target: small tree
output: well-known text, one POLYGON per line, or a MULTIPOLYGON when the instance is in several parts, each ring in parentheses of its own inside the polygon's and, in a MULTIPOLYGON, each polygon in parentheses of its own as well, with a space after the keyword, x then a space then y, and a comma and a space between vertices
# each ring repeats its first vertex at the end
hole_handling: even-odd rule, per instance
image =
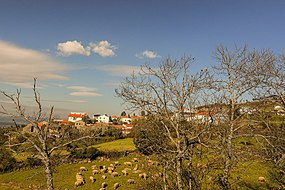
POLYGON ((46 177, 46 181, 48 190, 54 190, 53 176, 53 172, 51 162, 51 155, 54 151, 69 145, 74 142, 82 140, 88 138, 93 138, 97 135, 97 131, 90 135, 81 137, 65 142, 60 139, 61 138, 54 139, 55 137, 51 136, 50 129, 54 128, 53 117, 53 107, 52 107, 48 116, 47 121, 44 125, 40 125, 41 121, 43 121, 44 117, 42 106, 40 98, 40 95, 36 89, 36 84, 37 80, 34 78, 34 84, 33 89, 34 99, 37 105, 37 110, 35 114, 34 118, 27 115, 24 108, 21 103, 20 96, 21 98, 21 91, 17 90, 16 94, 10 95, 3 91, 0 91, 1 95, 2 94, 12 102, 15 106, 15 113, 9 111, 4 107, 2 105, 2 110, 0 113, 16 117, 20 117, 30 124, 32 133, 27 133, 15 123, 15 127, 7 133, 8 139, 6 146, 8 149, 16 153, 20 151, 33 150, 37 158, 41 160, 44 165, 46 177), (21 142, 14 140, 21 137, 21 142))

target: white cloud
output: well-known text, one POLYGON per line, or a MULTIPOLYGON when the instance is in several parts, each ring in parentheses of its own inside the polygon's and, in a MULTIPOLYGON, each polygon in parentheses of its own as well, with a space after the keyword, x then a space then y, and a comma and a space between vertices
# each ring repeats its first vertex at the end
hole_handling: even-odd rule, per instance
POLYGON ((89 96, 87 97, 92 96, 102 96, 102 94, 95 92, 81 91, 77 91, 79 92, 74 92, 70 93, 70 95, 75 96, 89 96))
POLYGON ((68 41, 61 43, 60 42, 57 46, 58 53, 63 56, 64 56, 77 55, 75 54, 89 56, 90 54, 90 47, 83 48, 85 47, 81 44, 82 43, 75 40, 73 41, 68 41))
POLYGON ((146 50, 140 53, 136 54, 136 57, 141 58, 141 59, 144 58, 154 59, 160 57, 156 52, 148 50, 146 50))
POLYGON ((139 66, 122 65, 109 64, 107 65, 97 65, 95 68, 98 70, 102 71, 107 72, 112 75, 127 76, 133 73, 133 72, 138 73, 141 69, 141 67, 139 66))
POLYGON ((95 88, 92 88, 84 86, 69 86, 65 88, 73 90, 75 90, 75 92, 71 92, 70 95, 73 96, 86 96, 84 97, 89 96, 102 96, 102 94, 98 93, 95 88))
POLYGON ((35 76, 39 80, 67 80, 68 78, 58 73, 68 69, 67 67, 61 63, 57 62, 47 55, 41 52, 25 48, 20 47, 5 41, 0 41, 0 81, 4 83, 8 83, 14 85, 20 85, 24 86, 27 85, 27 82, 31 82, 35 76))
POLYGON ((115 56, 115 54, 114 50, 118 48, 117 47, 112 45, 107 41, 106 40, 104 41, 100 41, 100 42, 96 44, 94 43, 90 43, 89 45, 93 52, 98 54, 103 57, 110 57, 115 56))

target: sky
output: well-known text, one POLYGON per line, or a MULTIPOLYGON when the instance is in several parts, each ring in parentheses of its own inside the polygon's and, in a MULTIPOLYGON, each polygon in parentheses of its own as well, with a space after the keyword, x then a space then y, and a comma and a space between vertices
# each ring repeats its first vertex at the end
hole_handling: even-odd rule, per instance
MULTIPOLYGON (((250 49, 260 49, 269 48, 278 54, 284 51, 285 43, 284 33, 285 29, 285 0, 155 0, 35 0, 0 0, 0 90, 5 92, 12 93, 17 89, 21 89, 23 106, 34 106, 32 90, 33 78, 37 78, 37 86, 43 106, 48 108, 54 105, 55 111, 60 111, 67 115, 70 111, 88 113, 89 115, 97 113, 113 115, 120 115, 122 111, 128 111, 120 98, 115 96, 115 90, 123 79, 139 69, 141 65, 147 62, 155 68, 165 57, 178 58, 184 55, 190 55, 196 58, 192 68, 193 72, 214 64, 213 52, 218 45, 222 44, 230 48, 247 44, 250 49)), ((7 99, 0 97, 0 103, 7 104, 7 99)))

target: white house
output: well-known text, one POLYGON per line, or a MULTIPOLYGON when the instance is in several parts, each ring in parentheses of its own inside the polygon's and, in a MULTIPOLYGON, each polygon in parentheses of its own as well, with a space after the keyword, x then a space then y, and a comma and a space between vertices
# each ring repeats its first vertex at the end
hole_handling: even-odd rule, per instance
POLYGON ((110 121, 110 119, 108 115, 106 114, 102 115, 100 115, 97 120, 98 120, 99 123, 109 123, 110 121))
POLYGON ((121 116, 121 122, 124 123, 130 124, 132 120, 132 119, 127 116, 121 116))
POLYGON ((86 113, 78 112, 71 112, 68 116, 68 121, 70 122, 74 122, 75 123, 77 121, 81 121, 83 118, 84 117, 88 115, 86 113))

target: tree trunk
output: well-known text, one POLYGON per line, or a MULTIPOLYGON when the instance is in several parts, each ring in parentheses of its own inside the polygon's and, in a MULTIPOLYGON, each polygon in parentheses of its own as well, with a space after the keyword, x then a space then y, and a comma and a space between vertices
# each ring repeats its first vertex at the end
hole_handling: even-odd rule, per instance
POLYGON ((53 176, 50 160, 48 156, 45 160, 44 158, 45 172, 46 176, 47 188, 49 190, 54 190, 53 177, 53 176))
POLYGON ((180 157, 178 157, 176 161, 176 172, 177 182, 177 186, 178 190, 183 190, 183 186, 182 175, 182 158, 180 157))
POLYGON ((229 178, 231 166, 232 158, 232 147, 233 129, 233 124, 231 121, 230 128, 227 135, 226 150, 226 158, 225 165, 223 173, 222 185, 224 190, 228 190, 230 189, 229 178))

